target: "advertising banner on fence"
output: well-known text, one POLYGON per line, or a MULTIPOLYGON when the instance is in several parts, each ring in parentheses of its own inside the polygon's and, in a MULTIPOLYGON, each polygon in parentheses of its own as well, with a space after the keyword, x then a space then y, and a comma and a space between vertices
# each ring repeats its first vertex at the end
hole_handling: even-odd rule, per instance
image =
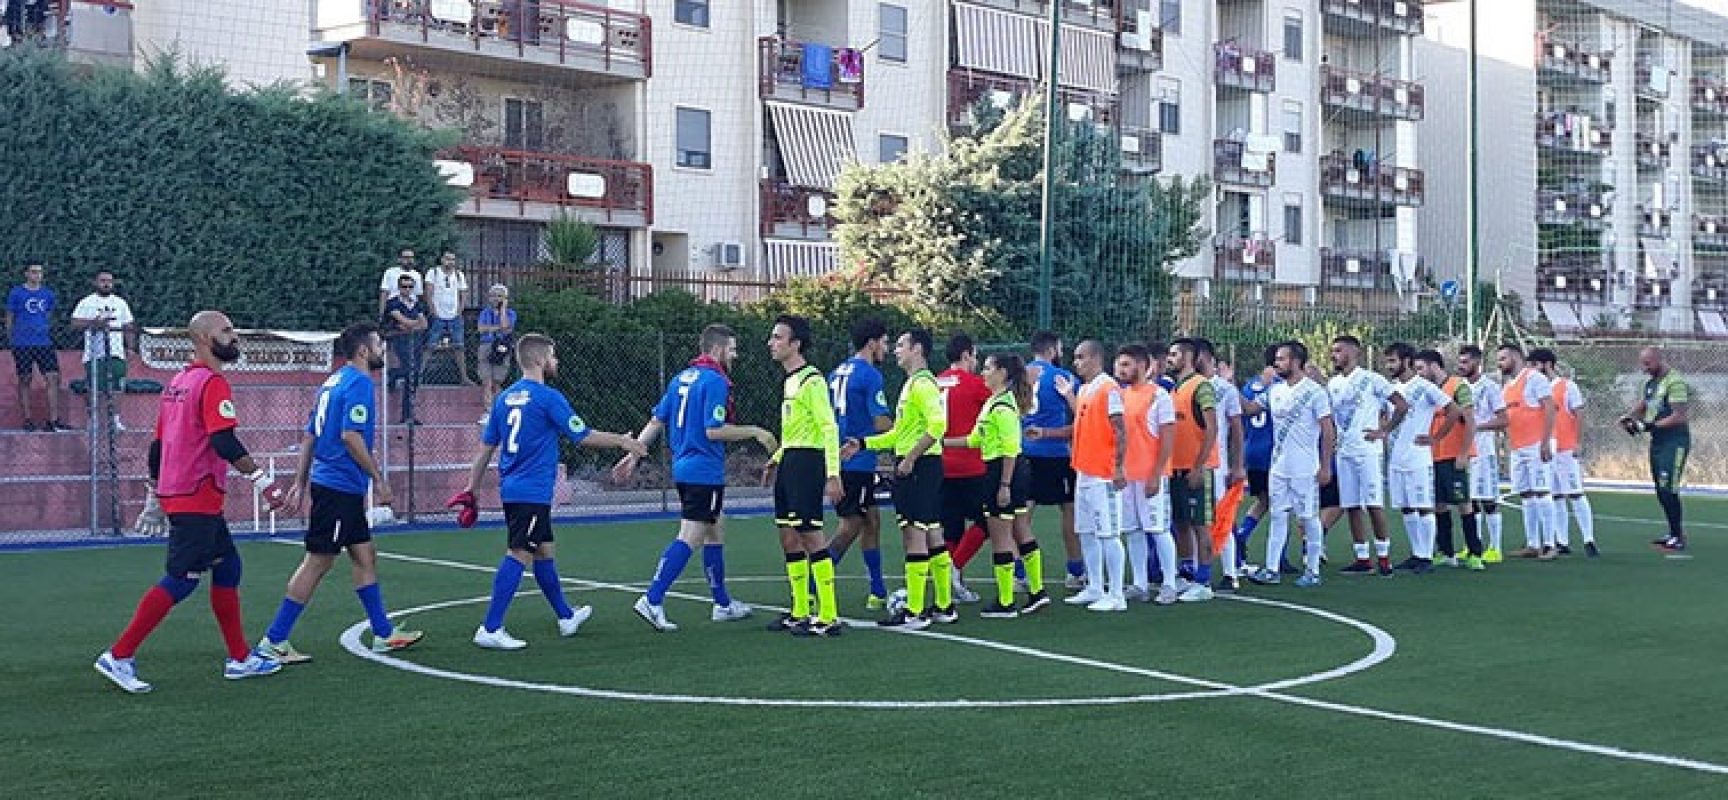
MULTIPOLYGON (((242 358, 229 369, 245 372, 328 372, 332 367, 332 345, 338 334, 332 333, 300 331, 239 330, 242 358)), ((145 364, 155 369, 178 370, 191 360, 193 348, 186 329, 145 328, 140 339, 140 351, 145 364)))

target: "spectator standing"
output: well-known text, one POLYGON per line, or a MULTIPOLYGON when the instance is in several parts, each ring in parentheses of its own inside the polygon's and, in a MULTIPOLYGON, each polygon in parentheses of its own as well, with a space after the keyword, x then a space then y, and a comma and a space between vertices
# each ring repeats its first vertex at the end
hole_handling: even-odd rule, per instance
POLYGON ((380 315, 385 314, 385 307, 391 298, 396 296, 398 288, 398 279, 405 274, 411 276, 413 283, 413 294, 417 299, 423 296, 423 277, 416 267, 416 255, 412 249, 405 248, 401 251, 397 264, 386 269, 380 283, 378 305, 380 315))
POLYGON ((428 326, 426 311, 415 290, 418 284, 416 279, 404 273, 399 275, 397 283, 398 293, 387 301, 380 327, 387 333, 388 348, 395 356, 398 371, 397 376, 402 382, 402 400, 400 416, 402 424, 415 425, 420 424, 414 413, 413 403, 419 382, 423 335, 428 326))
MULTIPOLYGON (((114 292, 115 281, 112 272, 104 270, 97 273, 94 280, 94 292, 86 296, 75 306, 72 316, 73 327, 84 332, 83 362, 89 391, 123 391, 127 372, 127 351, 135 349, 136 323, 128 303, 114 292)), ((112 420, 115 431, 125 431, 116 408, 112 420)))
MULTIPOLYGON (((513 357, 514 333, 517 326, 517 312, 509 306, 509 289, 502 284, 495 284, 489 289, 487 306, 481 310, 477 323, 480 344, 477 354, 477 369, 481 378, 484 408, 490 409, 499 390, 509 377, 513 357)), ((483 414, 479 421, 482 426, 488 423, 490 414, 483 414)))
MULTIPOLYGON (((440 262, 426 273, 424 282, 430 322, 425 345, 436 353, 448 355, 455 363, 461 385, 475 386, 466 369, 466 355, 462 315, 462 298, 469 288, 466 276, 461 269, 453 252, 446 251, 442 255, 440 262)), ((430 367, 430 359, 423 357, 423 371, 430 367)))
POLYGON ((47 418, 41 429, 48 432, 72 429, 62 421, 60 410, 60 376, 57 354, 50 338, 50 318, 56 306, 56 294, 44 284, 45 269, 41 263, 29 263, 24 270, 25 282, 11 289, 7 298, 5 321, 17 375, 18 398, 23 419, 23 428, 27 433, 36 430, 31 408, 32 372, 42 373, 47 393, 47 418))

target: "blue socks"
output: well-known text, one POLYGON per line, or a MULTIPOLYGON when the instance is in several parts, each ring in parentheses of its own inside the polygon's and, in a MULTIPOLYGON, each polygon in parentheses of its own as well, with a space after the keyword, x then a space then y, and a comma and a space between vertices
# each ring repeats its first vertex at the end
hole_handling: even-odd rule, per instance
POLYGON ((1250 514, 1243 518, 1233 532, 1237 546, 1236 559, 1238 568, 1246 562, 1248 548, 1251 537, 1259 522, 1258 518, 1250 514))
MULTIPOLYGON (((379 637, 389 637, 394 630, 385 610, 379 585, 375 582, 355 590, 367 614, 373 634, 379 637)), ((272 641, 284 641, 272 637, 272 641)), ((298 616, 297 610, 294 616, 298 616)))
POLYGON ((293 628, 304 609, 304 605, 288 597, 284 597, 275 618, 267 630, 265 635, 271 642, 280 643, 287 641, 290 637, 293 628))
POLYGON ((682 540, 674 539, 664 550, 646 593, 649 603, 655 605, 661 605, 674 582, 678 579, 692 554, 692 549, 682 540))
MULTIPOLYGON (((705 544, 703 550, 704 571, 708 581, 714 603, 718 606, 726 607, 733 603, 725 584, 724 546, 717 544, 705 544)), ((689 551, 688 545, 683 546, 687 559, 689 551)))
POLYGON ((862 553, 869 577, 870 591, 871 596, 886 598, 888 594, 883 578, 881 553, 879 549, 863 549, 862 553))
POLYGON ((508 608, 518 588, 525 570, 521 563, 507 554, 500 563, 495 576, 492 594, 483 625, 484 629, 489 632, 494 632, 501 628, 508 608))
POLYGON ((541 591, 559 619, 569 619, 574 613, 565 598, 559 578, 554 559, 538 559, 533 562, 533 574, 541 591))
POLYGON ((1195 572, 1194 582, 1209 585, 1211 576, 1211 563, 1197 565, 1195 572))
POLYGON ((1066 569, 1069 576, 1080 577, 1085 574, 1085 567, 1084 560, 1068 560, 1066 563, 1066 569))
POLYGON ((1023 560, 1017 558, 1014 563, 1014 572, 1015 578, 1022 581, 1026 581, 1026 573, 1023 560))

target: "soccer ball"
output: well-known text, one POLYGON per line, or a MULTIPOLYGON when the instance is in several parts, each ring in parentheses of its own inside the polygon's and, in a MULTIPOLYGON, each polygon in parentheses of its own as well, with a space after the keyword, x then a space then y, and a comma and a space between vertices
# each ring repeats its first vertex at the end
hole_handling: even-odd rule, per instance
POLYGON ((906 611, 908 602, 908 595, 906 589, 902 588, 893 591, 890 595, 887 602, 887 610, 891 616, 906 611))

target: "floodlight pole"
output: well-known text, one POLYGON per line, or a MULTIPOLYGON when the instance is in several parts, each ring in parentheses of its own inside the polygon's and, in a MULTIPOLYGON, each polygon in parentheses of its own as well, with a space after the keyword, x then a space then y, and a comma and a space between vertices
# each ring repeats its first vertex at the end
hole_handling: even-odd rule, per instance
POLYGON ((1463 291, 1465 295, 1466 315, 1466 338, 1474 341, 1477 334, 1477 289, 1481 255, 1479 186, 1479 138, 1480 122, 1478 61, 1478 0, 1467 0, 1468 48, 1467 83, 1468 87, 1467 184, 1468 190, 1467 259, 1463 291))
POLYGON ((1056 140, 1059 108, 1058 93, 1060 70, 1060 32, 1062 0, 1051 0, 1049 13, 1050 45, 1046 84, 1042 195, 1041 199, 1037 316, 1039 329, 1049 330, 1052 326, 1052 301, 1051 297, 1054 184, 1054 174, 1056 163, 1056 140))

